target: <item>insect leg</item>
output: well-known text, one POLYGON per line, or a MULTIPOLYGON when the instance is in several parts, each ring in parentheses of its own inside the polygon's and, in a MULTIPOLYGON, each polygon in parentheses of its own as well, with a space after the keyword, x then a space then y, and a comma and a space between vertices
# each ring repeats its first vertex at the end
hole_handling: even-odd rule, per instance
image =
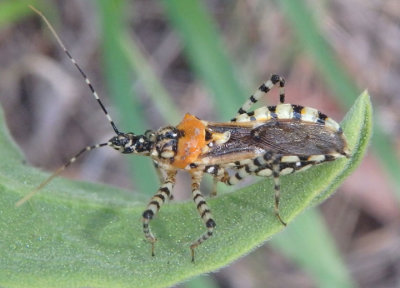
POLYGON ((164 182, 165 176, 162 169, 160 169, 159 164, 155 161, 153 161, 153 165, 155 169, 159 180, 161 184, 164 182))
POLYGON ((219 181, 220 183, 220 180, 216 177, 214 177, 213 180, 213 185, 210 195, 210 197, 214 197, 217 196, 217 185, 219 181))
POLYGON ((276 216, 283 225, 286 226, 286 222, 283 221, 280 215, 279 209, 280 195, 280 161, 281 157, 278 153, 278 155, 273 155, 272 158, 272 175, 274 183, 275 199, 274 211, 276 216))
POLYGON ((168 171, 167 176, 163 183, 155 195, 151 198, 146 210, 143 213, 142 217, 143 227, 143 231, 146 239, 151 243, 152 247, 151 253, 154 257, 154 243, 157 241, 150 229, 149 224, 152 219, 157 213, 160 209, 161 205, 165 203, 166 199, 171 198, 172 191, 175 181, 176 171, 168 171))
POLYGON ((250 169, 250 174, 259 176, 268 177, 273 176, 275 194, 274 195, 275 203, 274 207, 275 215, 284 226, 286 226, 286 224, 282 219, 280 215, 279 209, 280 195, 280 182, 281 162, 282 156, 279 154, 275 154, 269 151, 263 155, 253 159, 253 167, 256 167, 256 169, 250 169))
MULTIPOLYGON (((266 82, 261 85, 240 108, 237 113, 236 116, 237 117, 242 114, 247 113, 247 112, 251 107, 254 104, 265 94, 267 94, 273 87, 273 86, 278 84, 279 82, 280 90, 280 103, 284 103, 285 101, 285 91, 284 93, 285 80, 281 77, 278 75, 272 75, 270 79, 266 82)), ((236 119, 232 119, 233 122, 236 119)))
MULTIPOLYGON (((165 170, 159 167, 159 164, 155 161, 153 161, 153 164, 156 171, 157 175, 159 179, 160 184, 163 184, 166 176, 165 175, 165 170)), ((174 199, 172 192, 169 196, 169 200, 173 200, 173 197, 174 199)))
POLYGON ((242 167, 238 168, 236 173, 233 175, 229 176, 223 180, 224 183, 231 186, 234 185, 235 185, 242 180, 247 176, 252 174, 253 172, 250 167, 249 165, 243 165, 242 167))
POLYGON ((202 235, 194 242, 190 246, 191 252, 192 262, 194 262, 195 252, 195 248, 197 247, 213 235, 213 231, 216 225, 210 210, 206 202, 204 197, 199 189, 200 183, 202 177, 202 173, 197 175, 192 175, 192 196, 197 208, 199 214, 205 224, 207 231, 202 235))
POLYGON ((211 166, 206 166, 203 171, 206 173, 211 174, 213 177, 213 186, 212 190, 210 194, 211 197, 215 197, 217 194, 217 186, 218 182, 224 182, 223 178, 229 178, 229 176, 225 169, 218 165, 209 165, 211 166))

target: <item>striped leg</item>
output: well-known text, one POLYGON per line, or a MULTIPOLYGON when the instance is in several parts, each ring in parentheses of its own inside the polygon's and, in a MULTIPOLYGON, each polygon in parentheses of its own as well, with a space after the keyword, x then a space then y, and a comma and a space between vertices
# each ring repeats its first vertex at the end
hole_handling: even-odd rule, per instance
POLYGON ((218 174, 213 178, 213 185, 212 190, 210 196, 213 197, 217 196, 217 185, 219 182, 223 182, 224 183, 229 179, 229 175, 227 171, 224 170, 226 169, 221 168, 218 170, 218 174))
POLYGON ((279 209, 280 195, 280 162, 281 156, 279 155, 273 155, 272 158, 272 175, 274 183, 275 199, 274 211, 276 216, 282 224, 282 225, 286 226, 287 224, 282 219, 280 215, 279 209))
POLYGON ((267 152, 262 155, 255 158, 249 161, 243 162, 244 161, 239 162, 235 162, 236 166, 235 168, 237 171, 236 173, 228 178, 225 178, 223 182, 228 185, 235 185, 244 178, 249 175, 255 175, 265 177, 270 177, 272 174, 271 164, 272 154, 271 152, 267 152))
POLYGON ((210 197, 216 197, 217 195, 217 186, 218 182, 222 181, 216 177, 214 177, 213 180, 213 185, 210 195, 210 197))
POLYGON ((227 185, 234 185, 244 178, 249 175, 255 175, 265 177, 273 176, 275 195, 274 194, 275 203, 274 208, 275 214, 279 221, 285 226, 287 225, 282 219, 280 215, 279 209, 280 195, 280 169, 281 155, 277 154, 274 154, 270 152, 266 152, 265 154, 254 159, 251 164, 246 164, 240 167, 236 173, 224 181, 227 185))
POLYGON ((258 157, 253 160, 253 164, 258 167, 254 172, 255 175, 261 176, 268 177, 272 175, 274 183, 274 191, 275 191, 274 195, 275 203, 274 208, 275 214, 279 221, 285 226, 288 225, 282 219, 280 215, 279 209, 280 195, 280 164, 282 157, 280 154, 275 154, 271 152, 267 152, 262 156, 258 157))
POLYGON ((284 226, 288 225, 282 220, 279 210, 280 194, 280 179, 281 165, 280 167, 282 156, 271 152, 267 152, 263 155, 258 157, 253 160, 253 168, 255 167, 257 169, 251 169, 252 174, 254 174, 258 176, 269 177, 272 175, 274 183, 274 191, 275 191, 274 195, 275 203, 274 207, 275 215, 284 226))
MULTIPOLYGON (((280 90, 280 103, 284 103, 285 101, 285 95, 284 90, 285 80, 281 77, 278 75, 272 75, 270 79, 259 87, 242 106, 238 111, 236 117, 247 112, 251 107, 254 104, 265 94, 267 94, 273 87, 273 86, 278 84, 279 82, 280 90)), ((236 119, 232 119, 233 122, 236 119)))
POLYGON ((213 176, 213 185, 212 190, 210 194, 211 197, 215 197, 217 194, 217 186, 218 182, 224 182, 224 180, 222 179, 229 178, 229 176, 225 169, 218 165, 208 165, 210 166, 206 166, 203 171, 213 176))
POLYGON ((216 225, 215 221, 214 221, 210 210, 206 202, 204 197, 201 193, 199 189, 200 183, 202 177, 202 173, 197 175, 192 175, 192 194, 193 200, 197 207, 198 212, 200 215, 207 229, 207 231, 202 235, 194 242, 190 245, 192 260, 194 263, 195 252, 195 248, 197 247, 213 235, 213 231, 216 225))
POLYGON ((153 165, 156 171, 158 178, 160 182, 161 185, 164 181, 165 177, 164 171, 163 173, 164 170, 160 168, 158 163, 155 161, 153 161, 153 165))
POLYGON ((232 175, 225 179, 224 183, 230 186, 235 185, 242 180, 247 176, 252 174, 252 171, 251 171, 249 166, 247 165, 242 166, 244 167, 240 167, 234 175, 232 175))
MULTIPOLYGON (((163 184, 165 180, 165 170, 160 168, 158 163, 155 161, 153 161, 153 165, 156 171, 157 175, 159 179, 160 184, 163 184)), ((172 192, 169 196, 169 200, 173 200, 173 197, 174 199, 172 192)))
POLYGON ((167 199, 171 198, 173 186, 174 186, 175 182, 176 171, 169 171, 165 180, 155 195, 151 199, 146 209, 143 213, 142 217, 143 227, 143 231, 146 239, 151 243, 152 247, 151 251, 151 255, 154 256, 154 243, 157 241, 150 229, 149 224, 150 220, 156 215, 160 208, 162 204, 164 204, 167 199))

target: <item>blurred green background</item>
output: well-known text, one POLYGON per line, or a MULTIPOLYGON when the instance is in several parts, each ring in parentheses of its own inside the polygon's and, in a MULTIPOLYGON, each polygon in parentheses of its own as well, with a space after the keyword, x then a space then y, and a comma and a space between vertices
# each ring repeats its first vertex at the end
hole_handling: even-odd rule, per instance
MULTIPOLYGON (((168 124, 176 125, 187 111, 203 119, 225 121, 231 119, 239 107, 256 88, 274 73, 286 77, 286 102, 314 107, 339 121, 354 100, 366 88, 372 96, 375 112, 375 131, 370 153, 361 166, 345 183, 334 196, 317 209, 310 210, 299 218, 277 237, 246 257, 215 273, 190 280, 178 287, 393 287, 400 285, 400 235, 399 226, 400 170, 399 166, 400 100, 400 4, 396 0, 382 1, 267 1, 257 0, 235 1, 187 1, 183 0, 147 1, 100 0, 96 1, 35 1, 1 0, 0 6, 0 101, 5 110, 10 130, 24 152, 29 163, 53 171, 83 146, 107 140, 113 134, 107 121, 82 80, 40 19, 26 7, 30 3, 41 9, 53 24, 72 54, 91 79, 120 129, 139 133, 168 124)), ((157 190, 157 182, 150 159, 126 156, 104 149, 90 154, 64 173, 69 177, 109 183, 151 195, 157 190)), ((178 201, 188 199, 189 183, 187 175, 179 175, 174 195, 178 201)), ((273 94, 261 103, 274 105, 278 100, 277 94, 273 94)), ((209 184, 204 182, 204 190, 209 192, 209 184)))

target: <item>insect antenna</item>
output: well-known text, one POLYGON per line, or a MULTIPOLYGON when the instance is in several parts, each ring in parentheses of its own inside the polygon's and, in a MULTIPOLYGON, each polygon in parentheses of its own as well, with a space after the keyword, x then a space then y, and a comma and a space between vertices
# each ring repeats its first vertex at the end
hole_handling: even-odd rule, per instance
POLYGON ((23 204, 31 198, 37 193, 53 179, 66 169, 66 168, 77 160, 80 156, 86 152, 102 147, 111 145, 111 142, 105 142, 107 143, 103 143, 85 147, 81 150, 67 162, 62 166, 59 168, 51 175, 45 180, 41 183, 33 190, 28 194, 22 198, 15 204, 17 207, 22 205, 23 204))
POLYGON ((51 32, 56 39, 58 43, 68 57, 80 73, 84 79, 90 90, 92 94, 97 101, 103 111, 116 134, 121 134, 117 128, 115 124, 110 115, 101 101, 98 95, 86 74, 81 68, 76 61, 69 52, 51 24, 41 11, 37 10, 36 8, 31 5, 29 5, 30 10, 31 9, 42 18, 45 23, 48 27, 51 32))
MULTIPOLYGON (((92 94, 97 101, 103 111, 116 134, 118 135, 122 134, 117 128, 108 112, 103 104, 94 88, 89 79, 85 73, 77 63, 65 46, 53 27, 43 13, 31 5, 28 7, 33 10, 37 14, 41 17, 57 41, 60 46, 71 61, 80 73, 84 79, 92 94)), ((41 183, 37 187, 24 197, 15 204, 17 207, 23 204, 31 198, 50 182, 51 180, 57 176, 73 163, 84 153, 105 146, 109 146, 113 143, 109 142, 94 145, 85 147, 81 150, 67 162, 41 183)))

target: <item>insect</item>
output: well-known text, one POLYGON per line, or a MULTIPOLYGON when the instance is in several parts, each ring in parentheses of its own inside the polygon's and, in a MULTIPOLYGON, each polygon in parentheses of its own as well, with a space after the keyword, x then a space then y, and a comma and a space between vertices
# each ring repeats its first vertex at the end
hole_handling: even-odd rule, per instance
POLYGON ((221 182, 232 186, 249 175, 273 177, 275 194, 274 213, 282 225, 286 225, 280 214, 279 208, 280 196, 280 176, 305 170, 314 165, 344 157, 349 157, 350 153, 342 130, 338 123, 316 109, 302 106, 285 103, 284 78, 273 74, 270 79, 259 87, 240 108, 235 117, 229 122, 211 122, 202 120, 188 113, 178 125, 162 127, 156 131, 148 130, 141 136, 131 132, 126 133, 119 131, 86 75, 68 51, 52 26, 41 12, 31 7, 45 22, 64 51, 83 77, 94 97, 102 109, 115 133, 114 137, 103 143, 85 147, 30 193, 20 200, 17 205, 24 203, 84 153, 102 147, 109 146, 124 154, 136 154, 150 157, 160 177, 161 183, 160 188, 150 200, 142 215, 142 221, 144 236, 151 244, 151 255, 154 256, 156 238, 150 228, 150 223, 165 202, 171 198, 178 170, 186 170, 191 176, 191 185, 192 197, 198 212, 205 225, 205 232, 190 245, 192 262, 195 258, 195 249, 213 235, 216 224, 205 198, 200 190, 200 183, 204 174, 212 174, 214 185, 210 196, 217 196, 216 183, 221 182), (250 111, 254 104, 275 86, 280 86, 280 103, 275 106, 263 107, 250 111))

